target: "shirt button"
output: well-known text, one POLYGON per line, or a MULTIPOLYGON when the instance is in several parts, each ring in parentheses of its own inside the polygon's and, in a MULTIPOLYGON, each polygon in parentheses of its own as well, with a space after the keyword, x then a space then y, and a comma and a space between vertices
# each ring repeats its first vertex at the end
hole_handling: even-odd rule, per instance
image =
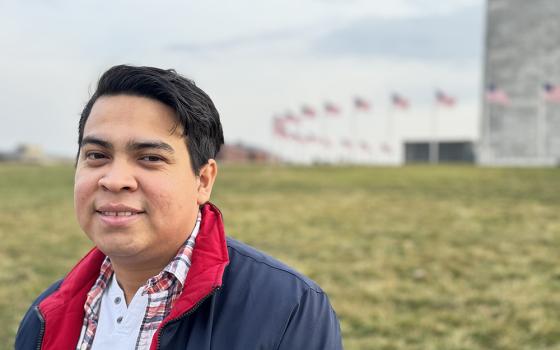
POLYGON ((116 304, 119 304, 121 302, 121 298, 120 297, 116 297, 114 300, 115 305, 116 304))
POLYGON ((122 322, 123 318, 122 316, 119 316, 116 321, 117 321, 118 325, 119 324, 122 322))

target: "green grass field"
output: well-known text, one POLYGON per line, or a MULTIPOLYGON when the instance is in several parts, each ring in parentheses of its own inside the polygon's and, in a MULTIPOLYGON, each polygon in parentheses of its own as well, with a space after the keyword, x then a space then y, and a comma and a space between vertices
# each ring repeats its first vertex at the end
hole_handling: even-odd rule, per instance
MULTIPOLYGON (((222 209, 228 234, 257 247, 295 267, 315 280, 327 291, 340 319, 346 349, 439 349, 444 350, 475 349, 560 349, 560 169, 496 169, 468 167, 340 168, 241 167, 225 166, 221 169, 213 201, 222 209)), ((4 165, 0 168, 0 321, 0 349, 10 349, 21 317, 32 300, 54 280, 63 276, 90 247, 90 243, 80 231, 74 217, 72 200, 73 172, 72 167, 43 167, 4 165)))

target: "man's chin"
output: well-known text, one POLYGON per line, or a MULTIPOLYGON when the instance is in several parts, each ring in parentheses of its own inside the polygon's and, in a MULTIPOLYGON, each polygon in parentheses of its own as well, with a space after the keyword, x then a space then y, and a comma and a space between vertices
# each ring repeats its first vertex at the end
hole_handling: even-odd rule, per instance
POLYGON ((97 248, 111 259, 132 259, 142 253, 143 248, 130 242, 123 243, 117 242, 110 242, 104 241, 96 244, 97 248))

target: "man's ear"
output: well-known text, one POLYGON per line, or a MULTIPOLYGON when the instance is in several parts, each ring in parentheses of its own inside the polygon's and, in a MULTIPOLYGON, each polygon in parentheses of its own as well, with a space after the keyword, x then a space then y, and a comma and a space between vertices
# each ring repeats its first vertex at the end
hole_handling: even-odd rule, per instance
POLYGON ((217 175, 218 169, 218 165, 214 159, 209 159, 207 163, 203 166, 201 168, 199 172, 199 182, 198 189, 197 204, 201 205, 209 201, 214 183, 217 175))

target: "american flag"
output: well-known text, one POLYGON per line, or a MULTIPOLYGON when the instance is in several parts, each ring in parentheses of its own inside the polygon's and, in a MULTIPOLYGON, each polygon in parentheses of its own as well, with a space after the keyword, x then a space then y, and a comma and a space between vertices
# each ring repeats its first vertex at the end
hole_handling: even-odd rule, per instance
POLYGON ((303 137, 301 135, 297 134, 291 134, 287 136, 294 141, 300 143, 305 143, 305 141, 303 137))
POLYGON ((547 82, 544 86, 545 93, 544 98, 546 101, 553 102, 560 102, 560 86, 555 85, 548 83, 547 82))
POLYGON ((382 143, 380 146, 381 151, 384 153, 389 153, 387 154, 391 153, 391 147, 390 145, 386 143, 382 143))
POLYGON ((353 145, 351 140, 347 139, 343 139, 342 141, 341 139, 341 144, 344 148, 348 148, 349 149, 353 148, 353 145))
POLYGON ((295 116, 292 112, 286 112, 284 115, 284 121, 290 123, 299 123, 300 121, 300 119, 295 116))
POLYGON ((455 98, 452 97, 441 90, 436 90, 435 95, 436 102, 440 105, 447 107, 452 107, 454 106, 456 102, 455 98))
POLYGON ((392 105, 397 108, 404 109, 408 109, 410 105, 409 101, 398 93, 393 93, 391 97, 392 105))
POLYGON ((355 97, 354 100, 354 106, 356 109, 357 110, 364 111, 368 111, 370 110, 370 106, 369 102, 364 99, 360 97, 355 97))
POLYGON ((305 135, 303 139, 304 143, 314 143, 318 141, 317 137, 315 135, 309 134, 307 135, 305 135))
POLYGON ((284 119, 278 117, 274 117, 273 122, 273 130, 274 134, 280 137, 284 138, 288 137, 288 135, 286 131, 284 123, 284 119))
POLYGON ((327 148, 330 148, 332 145, 331 141, 329 139, 325 138, 320 138, 319 141, 319 143, 323 146, 327 148))
POLYGON ((315 110, 309 106, 307 105, 303 105, 301 108, 301 112, 305 117, 310 118, 315 118, 316 114, 315 110))
POLYGON ((508 105, 510 101, 508 95, 494 84, 490 84, 487 89, 486 94, 486 99, 489 103, 503 105, 508 105))
POLYGON ((339 107, 334 104, 330 102, 325 102, 324 105, 325 113, 326 111, 327 115, 334 116, 338 116, 340 113, 341 112, 339 107))
POLYGON ((368 153, 371 153, 371 149, 370 145, 366 142, 365 141, 361 141, 360 144, 360 148, 364 151, 368 153))

